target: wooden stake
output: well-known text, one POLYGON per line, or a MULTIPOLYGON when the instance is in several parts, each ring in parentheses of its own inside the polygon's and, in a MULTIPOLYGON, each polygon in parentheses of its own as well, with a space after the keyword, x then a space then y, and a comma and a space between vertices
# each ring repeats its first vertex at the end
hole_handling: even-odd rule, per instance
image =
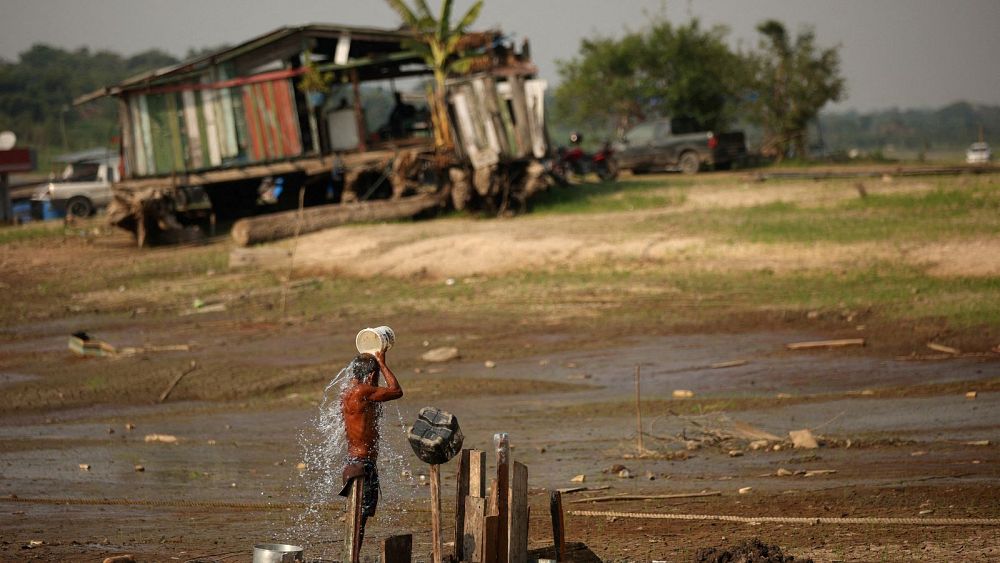
POLYGON ((506 563, 508 558, 507 542, 508 532, 509 493, 510 471, 509 438, 507 433, 498 433, 493 436, 496 451, 497 469, 496 486, 497 514, 497 537, 504 540, 496 542, 496 561, 506 563))
POLYGON ((430 471, 431 504, 432 526, 432 551, 433 563, 442 563, 441 540, 441 513, 440 484, 440 465, 436 464, 430 464, 430 471))
POLYGON ((638 455, 642 456, 644 451, 643 442, 643 430, 641 416, 641 399, 640 380, 641 378, 640 365, 636 363, 635 370, 635 382, 637 425, 637 441, 638 455))
POLYGON ((484 556, 486 505, 486 499, 469 496, 466 499, 463 550, 461 560, 473 563, 484 563, 484 556))
POLYGON ((470 450, 469 481, 469 496, 480 498, 486 498, 486 461, 485 452, 477 450, 470 450))
POLYGON ((499 563, 497 557, 500 550, 498 545, 505 542, 500 541, 499 530, 499 517, 495 515, 489 515, 485 517, 484 544, 483 548, 484 558, 484 563, 499 563))
POLYGON ((515 461, 512 465, 512 474, 510 483, 509 500, 508 504, 509 508, 508 536, 507 540, 508 546, 508 563, 527 563, 528 559, 527 555, 529 530, 528 497, 528 468, 523 464, 515 461))
POLYGON ((384 540, 382 546, 381 563, 412 563, 412 534, 392 536, 384 540))
POLYGON ((470 449, 463 449, 459 457, 459 461, 456 484, 455 529, 454 555, 456 561, 460 561, 464 552, 463 548, 465 515, 465 499, 469 494, 470 449))
POLYGON ((351 563, 360 563, 361 533, 364 476, 360 476, 353 479, 347 504, 346 527, 344 546, 344 561, 351 563))
POLYGON ((550 496, 550 511, 552 519, 553 538, 557 561, 564 561, 566 556, 565 545, 565 538, 564 521, 561 497, 560 491, 551 491, 550 496))

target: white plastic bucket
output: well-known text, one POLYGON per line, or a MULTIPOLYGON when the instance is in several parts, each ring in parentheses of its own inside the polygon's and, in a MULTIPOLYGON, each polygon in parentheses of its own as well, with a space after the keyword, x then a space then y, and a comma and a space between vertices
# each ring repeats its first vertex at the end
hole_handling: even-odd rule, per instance
POLYGON ((395 337, 394 332, 389 326, 380 326, 373 328, 366 328, 360 331, 356 337, 356 347, 359 353, 366 353, 373 354, 380 351, 384 352, 392 347, 395 342, 395 337))
POLYGON ((254 546, 253 563, 298 563, 303 561, 303 547, 284 544, 257 544, 254 546))

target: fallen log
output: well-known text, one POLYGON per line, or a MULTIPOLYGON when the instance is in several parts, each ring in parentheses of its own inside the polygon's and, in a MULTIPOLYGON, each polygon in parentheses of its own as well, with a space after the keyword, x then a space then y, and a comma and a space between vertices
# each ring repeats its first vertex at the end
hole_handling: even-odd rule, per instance
POLYGON ((243 219, 236 222, 231 231, 233 239, 241 246, 245 246, 287 238, 295 235, 297 225, 301 219, 299 233, 307 233, 350 223, 391 220, 412 217, 441 204, 440 196, 433 194, 427 194, 393 200, 382 200, 322 206, 303 209, 302 213, 296 210, 243 219))

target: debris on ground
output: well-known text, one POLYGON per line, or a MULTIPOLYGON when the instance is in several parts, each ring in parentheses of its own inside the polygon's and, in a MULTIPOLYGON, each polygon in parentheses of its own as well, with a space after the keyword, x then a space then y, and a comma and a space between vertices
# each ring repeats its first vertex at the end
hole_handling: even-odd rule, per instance
POLYGON ((929 349, 946 354, 957 356, 961 354, 960 350, 952 347, 932 342, 930 342, 925 345, 929 349))
POLYGON ((751 487, 743 487, 738 489, 738 493, 742 495, 748 494, 752 492, 753 488, 751 487))
POLYGON ((812 559, 801 559, 785 555, 780 547, 773 545, 768 545, 755 538, 738 543, 726 549, 712 548, 702 548, 696 554, 694 562, 699 563, 812 563, 812 559))
POLYGON ((570 479, 571 482, 577 483, 581 483, 585 482, 586 476, 583 474, 579 474, 581 475, 577 475, 570 479))
POLYGON ((746 360, 734 360, 728 361, 714 363, 707 366, 711 369, 723 369, 742 366, 746 365, 750 362, 746 360))
POLYGON ((865 346, 865 338, 855 338, 853 339, 841 339, 817 341, 811 341, 791 343, 786 345, 786 349, 791 350, 806 350, 813 349, 836 348, 855 346, 865 346))
POLYGON ((966 399, 976 399, 978 395, 978 391, 970 391, 965 394, 966 399))
POLYGON ((134 471, 137 472, 143 472, 145 471, 145 467, 144 466, 140 464, 136 464, 135 466, 134 464, 134 471))
POLYGON ((116 351, 115 347, 106 342, 92 337, 85 332, 81 331, 72 334, 69 339, 68 348, 76 354, 83 356, 104 357, 116 355, 116 351))
POLYGON ((454 347, 439 347, 425 352, 420 358, 425 361, 437 363, 446 362, 460 358, 460 354, 458 349, 454 347))
POLYGON ((78 465, 79 469, 83 471, 90 471, 91 467, 91 464, 82 463, 78 465))
POLYGON ((164 434, 150 434, 145 436, 144 441, 147 443, 162 443, 175 444, 179 441, 176 436, 164 434))
POLYGON ((795 448, 800 449, 814 449, 819 447, 818 443, 810 430, 804 428, 803 430, 789 431, 789 436, 795 448))
POLYGON ((674 390, 672 394, 673 398, 690 398, 694 397, 694 392, 690 390, 677 389, 679 390, 674 390))
POLYGON ((123 555, 111 556, 104 559, 102 563, 136 563, 134 556, 130 554, 125 554, 123 555))
POLYGON ((79 331, 74 333, 69 337, 68 348, 75 353, 82 356, 99 357, 115 357, 134 356, 152 352, 183 352, 190 351, 190 345, 186 344, 170 345, 156 345, 141 347, 125 347, 119 348, 105 341, 93 337, 84 331, 79 331))

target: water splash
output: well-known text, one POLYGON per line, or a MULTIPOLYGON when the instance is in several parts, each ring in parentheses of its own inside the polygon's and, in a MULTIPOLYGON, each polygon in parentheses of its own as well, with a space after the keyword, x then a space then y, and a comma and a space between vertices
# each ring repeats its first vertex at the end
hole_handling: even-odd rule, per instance
MULTIPOLYGON (((338 373, 325 388, 318 412, 298 437, 307 469, 300 473, 294 497, 300 497, 307 507, 296 516, 289 530, 289 537, 294 538, 305 547, 310 556, 330 557, 339 555, 340 541, 333 540, 343 536, 343 524, 339 521, 346 500, 338 495, 342 487, 342 471, 347 455, 346 431, 341 404, 341 395, 351 384, 352 362, 338 373)), ((376 529, 395 525, 405 511, 404 506, 415 497, 418 487, 409 464, 408 447, 405 437, 407 427, 397 404, 392 404, 396 417, 384 416, 387 404, 376 403, 379 437, 377 462, 381 492, 376 516, 368 521, 368 538, 376 538, 376 529)), ((366 545, 374 545, 374 541, 365 541, 366 545)))

